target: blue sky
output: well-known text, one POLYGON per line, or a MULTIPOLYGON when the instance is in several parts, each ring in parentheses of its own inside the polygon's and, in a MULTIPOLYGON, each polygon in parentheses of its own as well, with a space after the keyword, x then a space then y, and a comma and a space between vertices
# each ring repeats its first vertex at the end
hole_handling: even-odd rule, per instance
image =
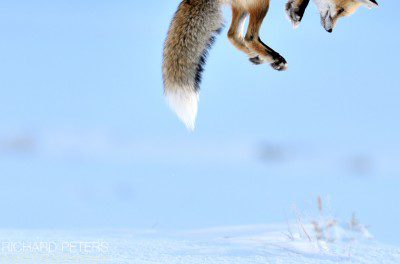
MULTIPOLYGON (((168 229, 191 228, 236 224, 249 224, 282 221, 289 217, 292 204, 297 204, 303 211, 311 210, 316 196, 330 197, 333 214, 346 219, 354 210, 380 240, 398 244, 400 213, 395 202, 399 200, 400 176, 400 157, 399 88, 398 69, 400 38, 397 33, 400 20, 395 14, 400 4, 395 1, 382 2, 377 10, 361 9, 352 17, 341 20, 333 34, 326 33, 321 26, 316 8, 312 3, 300 27, 294 31, 284 15, 284 4, 274 0, 261 32, 263 40, 287 59, 290 69, 286 72, 276 72, 266 65, 254 66, 228 43, 225 29, 210 54, 203 81, 196 132, 188 133, 166 105, 162 95, 161 65, 162 47, 168 27, 179 1, 144 2, 132 1, 5 1, 0 2, 0 178, 0 205, 2 209, 1 228, 147 228, 155 226, 168 229)), ((230 19, 229 10, 225 9, 226 25, 230 19)))

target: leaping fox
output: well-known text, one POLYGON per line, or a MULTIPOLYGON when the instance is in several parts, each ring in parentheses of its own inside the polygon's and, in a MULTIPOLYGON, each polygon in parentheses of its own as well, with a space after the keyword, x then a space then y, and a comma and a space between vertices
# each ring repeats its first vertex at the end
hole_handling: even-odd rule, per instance
MULTIPOLYGON (((263 42, 260 37, 259 33, 262 23, 268 12, 271 0, 182 0, 170 26, 167 38, 165 42, 163 58, 163 67, 164 93, 171 107, 189 130, 194 130, 198 107, 199 89, 202 73, 208 51, 211 47, 217 34, 222 30, 222 20, 221 7, 224 3, 232 7, 232 20, 228 35, 230 42, 238 49, 246 54, 251 62, 255 64, 269 63, 275 70, 282 71, 287 69, 287 62, 281 55, 263 42), (249 15, 250 19, 247 31, 243 36, 244 22, 249 15)), ((339 18, 353 14, 361 6, 374 7, 378 5, 375 0, 314 0, 320 12, 322 25, 328 32, 332 32, 339 18)), ((299 25, 310 0, 290 0, 286 5, 286 12, 295 27, 299 25)))

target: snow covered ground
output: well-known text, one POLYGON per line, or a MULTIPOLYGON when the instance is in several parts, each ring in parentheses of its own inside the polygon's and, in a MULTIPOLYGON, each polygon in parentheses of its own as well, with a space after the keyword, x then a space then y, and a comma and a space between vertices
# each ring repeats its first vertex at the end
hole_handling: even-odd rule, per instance
MULTIPOLYGON (((178 1, 158 1, 156 5, 145 1, 94 1, 64 0, 0 1, 0 21, 2 37, 0 44, 0 209, 0 264, 35 263, 186 263, 400 263, 399 249, 385 245, 400 245, 400 192, 400 126, 399 117, 400 79, 398 75, 400 37, 398 33, 400 1, 386 1, 375 11, 362 10, 351 18, 341 21, 333 35, 329 35, 321 28, 319 13, 312 4, 300 28, 294 32, 284 13, 284 1, 274 1, 260 35, 288 59, 291 69, 282 75, 263 66, 254 67, 228 42, 226 27, 210 54, 203 83, 196 132, 188 133, 165 103, 162 90, 161 66, 163 42, 178 1), (310 212, 318 196, 324 197, 324 214, 310 212), (380 51, 379 68, 371 57, 371 50, 380 51), (351 216, 353 211, 365 226, 356 225, 351 216), (301 214, 290 212, 293 203, 301 214), (285 220, 296 219, 289 226, 285 220), (45 231, 18 231, 14 230, 49 230, 45 231), (215 226, 224 228, 203 230, 215 226), (200 230, 187 232, 173 230, 200 230)), ((231 11, 225 10, 228 25, 231 11)))
POLYGON ((228 227, 180 232, 163 232, 152 230, 139 232, 126 230, 97 232, 27 231, 0 231, 2 250, 0 257, 1 263, 83 263, 87 264, 96 263, 100 264, 125 263, 146 264, 165 263, 172 264, 179 263, 186 264, 197 263, 201 264, 218 263, 240 264, 245 263, 328 263, 400 263, 400 249, 378 243, 371 238, 369 234, 349 225, 337 226, 333 229, 331 239, 318 239, 318 233, 313 225, 296 222, 289 224, 244 226, 228 227))

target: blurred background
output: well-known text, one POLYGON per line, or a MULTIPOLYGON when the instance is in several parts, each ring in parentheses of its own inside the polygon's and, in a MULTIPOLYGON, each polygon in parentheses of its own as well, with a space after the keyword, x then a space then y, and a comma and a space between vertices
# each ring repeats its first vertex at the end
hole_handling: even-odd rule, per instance
MULTIPOLYGON (((203 81, 197 127, 195 133, 189 133, 164 102, 161 74, 162 49, 168 26, 180 1, 76 0, 39 1, 1 0, 0 8, 0 227, 20 229, 81 229, 126 228, 187 229, 219 226, 282 222, 296 217, 292 211, 294 203, 302 211, 313 210, 318 195, 325 198, 333 215, 350 220, 353 211, 381 242, 400 244, 400 208, 400 134, 399 111, 400 88, 398 69, 400 38, 398 33, 399 17, 395 13, 400 7, 398 1, 383 1, 377 10, 360 9, 354 16, 341 20, 333 34, 326 33, 321 26, 315 4, 311 4, 300 27, 295 31, 284 15, 284 1, 273 1, 261 34, 265 42, 284 56, 290 64, 287 72, 276 72, 266 65, 255 67, 227 41, 225 28, 210 54, 203 81)), ((230 19, 230 10, 224 9, 227 25, 230 19)))

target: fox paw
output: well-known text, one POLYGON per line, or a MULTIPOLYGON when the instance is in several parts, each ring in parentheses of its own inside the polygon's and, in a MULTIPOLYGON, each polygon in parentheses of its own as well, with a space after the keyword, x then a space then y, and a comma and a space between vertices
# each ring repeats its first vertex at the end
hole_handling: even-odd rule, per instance
POLYGON ((282 71, 287 70, 288 67, 287 62, 281 55, 277 54, 274 62, 270 64, 272 68, 276 69, 274 70, 282 71))
POLYGON ((295 0, 289 0, 289 1, 286 5, 286 13, 289 19, 292 23, 294 28, 297 28, 299 25, 301 21, 304 14, 296 4, 295 0))
POLYGON ((249 61, 256 65, 259 65, 263 63, 263 60, 258 56, 248 59, 251 60, 249 61))

